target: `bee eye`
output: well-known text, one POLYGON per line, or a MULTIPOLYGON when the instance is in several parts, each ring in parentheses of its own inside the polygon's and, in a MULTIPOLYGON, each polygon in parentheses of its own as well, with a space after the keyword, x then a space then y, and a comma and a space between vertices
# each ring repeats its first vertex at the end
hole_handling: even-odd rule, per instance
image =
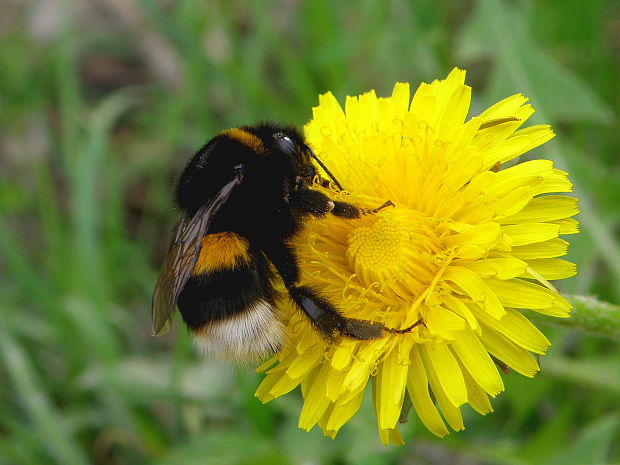
POLYGON ((297 149, 296 145, 289 137, 282 133, 277 133, 273 136, 279 148, 284 152, 290 155, 294 155, 297 153, 297 149))

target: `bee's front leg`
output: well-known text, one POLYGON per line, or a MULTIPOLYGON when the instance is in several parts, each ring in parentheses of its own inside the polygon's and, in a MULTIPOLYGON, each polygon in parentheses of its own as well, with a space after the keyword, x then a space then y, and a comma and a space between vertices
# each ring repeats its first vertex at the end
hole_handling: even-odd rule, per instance
POLYGON ((303 213, 310 214, 314 216, 321 217, 332 211, 336 204, 324 194, 320 192, 305 188, 301 189, 294 190, 288 194, 288 202, 291 207, 303 213))
POLYGON ((290 206, 305 213, 320 217, 330 212, 339 218, 352 219, 359 218, 365 215, 374 214, 389 206, 394 206, 393 202, 388 201, 376 208, 370 209, 359 207, 350 203, 339 201, 333 201, 323 193, 309 189, 299 189, 290 193, 288 199, 290 206))
POLYGON ((331 213, 336 216, 342 218, 352 219, 359 218, 364 215, 377 213, 381 210, 389 206, 394 206, 394 203, 389 200, 383 204, 376 208, 372 209, 368 209, 359 207, 355 205, 345 202, 338 201, 334 201, 334 207, 331 213))

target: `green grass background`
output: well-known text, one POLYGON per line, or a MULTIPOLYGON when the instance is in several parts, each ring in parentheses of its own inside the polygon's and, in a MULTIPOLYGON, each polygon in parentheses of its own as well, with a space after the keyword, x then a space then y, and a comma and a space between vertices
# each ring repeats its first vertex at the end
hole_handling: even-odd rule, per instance
POLYGON ((522 91, 538 110, 532 122, 553 124, 559 137, 536 152, 570 171, 581 205, 582 234, 571 238, 570 258, 579 265, 579 275, 560 284, 564 292, 596 295, 611 302, 620 303, 619 193, 620 3, 602 0, 479 1, 260 1, 42 0, 30 2, 0 0, 0 35, 0 465, 167 464, 513 464, 568 465, 620 463, 620 347, 615 339, 597 337, 575 329, 543 327, 554 343, 537 380, 506 375, 507 391, 492 402, 496 412, 483 417, 464 407, 467 430, 439 440, 427 431, 414 416, 402 429, 408 445, 386 448, 379 444, 370 400, 334 441, 296 429, 301 402, 297 392, 263 407, 252 395, 261 378, 252 372, 213 363, 196 355, 182 326, 165 338, 150 337, 150 296, 174 216, 170 196, 173 179, 191 154, 218 130, 264 119, 304 124, 319 94, 331 89, 340 99, 371 89, 385 96, 397 80, 416 84, 445 76, 454 65, 468 69, 468 83, 474 87, 473 114, 506 96, 522 91))

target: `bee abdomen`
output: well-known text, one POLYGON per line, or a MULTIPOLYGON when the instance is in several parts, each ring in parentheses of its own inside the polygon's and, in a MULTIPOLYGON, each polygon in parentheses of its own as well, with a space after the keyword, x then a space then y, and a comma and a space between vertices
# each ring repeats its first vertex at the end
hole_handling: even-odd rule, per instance
POLYGON ((255 361, 269 354, 277 352, 283 344, 285 331, 283 325, 277 316, 275 308, 269 303, 260 299, 252 305, 232 316, 206 325, 199 329, 191 331, 197 346, 205 352, 225 360, 248 361, 255 361))
POLYGON ((273 277, 263 253, 251 248, 247 239, 233 232, 214 233, 203 237, 201 252, 191 275, 178 299, 178 306, 184 321, 191 331, 198 346, 220 358, 233 359, 240 361, 257 359, 266 354, 276 352, 281 345, 284 331, 274 307, 275 293, 271 282, 273 277))

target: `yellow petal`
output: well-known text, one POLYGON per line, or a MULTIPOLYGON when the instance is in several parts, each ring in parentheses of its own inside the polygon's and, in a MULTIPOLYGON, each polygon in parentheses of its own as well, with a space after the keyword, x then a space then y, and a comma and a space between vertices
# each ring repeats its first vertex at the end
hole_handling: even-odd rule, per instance
POLYGON ((421 353, 426 355, 441 387, 449 401, 457 408, 467 402, 467 393, 462 374, 457 362, 446 344, 426 344, 422 349, 421 353))
POLYGON ((324 354, 318 347, 316 350, 308 350, 299 354, 290 364, 286 370, 286 374, 291 378, 299 378, 309 371, 322 361, 324 354))
POLYGON ((465 320, 447 308, 439 306, 431 306, 433 307, 422 307, 421 309, 426 328, 428 329, 431 334, 435 335, 444 340, 450 340, 454 338, 453 332, 463 329, 465 325, 465 320))
POLYGON ((328 92, 319 96, 319 105, 313 108, 313 118, 319 122, 325 122, 327 126, 332 124, 333 120, 337 120, 345 116, 341 107, 334 95, 330 92, 328 92))
POLYGON ((550 175, 553 171, 553 162, 546 160, 532 160, 521 163, 500 171, 496 173, 494 183, 485 190, 487 194, 496 197, 502 197, 507 195, 516 188, 527 186, 533 187, 543 183, 546 175, 550 175))
POLYGON ((474 227, 464 224, 455 224, 452 225, 452 229, 458 230, 457 228, 461 229, 460 233, 448 236, 445 240, 445 248, 448 249, 455 248, 462 244, 475 245, 484 245, 491 246, 496 243, 502 232, 501 227, 496 223, 490 223, 473 226, 474 227))
POLYGON ((469 295, 472 299, 481 305, 490 314, 499 318, 504 312, 502 304, 493 290, 486 284, 486 280, 482 280, 479 276, 466 268, 457 266, 451 266, 444 272, 444 279, 452 282, 459 286, 465 294, 469 295))
POLYGON ((569 243, 562 239, 556 238, 547 241, 514 247, 511 252, 511 255, 522 260, 528 260, 542 258, 552 258, 565 255, 567 254, 569 243))
POLYGON ((568 317, 572 307, 568 302, 554 291, 533 283, 517 278, 507 281, 503 281, 491 279, 487 280, 489 286, 505 306, 509 307, 529 309, 552 316, 561 317, 568 317))
POLYGON ((487 351, 482 344, 477 336, 469 330, 465 329, 459 333, 450 344, 452 351, 458 358, 466 369, 483 389, 492 396, 494 397, 504 389, 503 382, 498 372, 494 363, 489 356, 487 351))
POLYGON ((363 391, 362 391, 350 401, 344 404, 336 403, 330 413, 325 426, 326 431, 333 432, 334 436, 340 429, 359 409, 362 403, 364 395, 363 391))
POLYGON ((435 435, 442 437, 449 433, 431 398, 429 392, 428 380, 425 368, 420 355, 418 346, 414 346, 411 352, 411 363, 407 378, 407 390, 411 399, 414 408, 423 424, 435 435))
POLYGON ((544 354, 550 345, 550 341, 524 316, 516 310, 507 308, 504 316, 498 320, 490 317, 482 312, 476 311, 474 308, 474 313, 480 322, 492 328, 507 337, 520 346, 532 352, 544 354))
POLYGON ((550 174, 544 176, 543 181, 535 186, 533 191, 535 195, 550 193, 572 192, 573 186, 568 177, 568 173, 558 169, 554 169, 550 174))
MULTIPOLYGON (((553 258, 547 258, 545 259, 534 259, 527 262, 529 266, 546 279, 551 280, 563 279, 571 277, 577 274, 577 269, 575 264, 561 259, 553 258)), ((520 277, 530 277, 526 271, 520 277)))
POLYGON ((342 343, 338 345, 332 358, 331 364, 334 369, 338 371, 342 370, 348 366, 351 360, 351 356, 357 345, 357 342, 352 339, 342 341, 342 343))
POLYGON ((483 415, 493 411, 493 409, 487 394, 467 370, 463 366, 463 371, 468 393, 468 402, 474 410, 483 415))
POLYGON ((538 146, 543 144, 555 136, 549 125, 535 125, 518 131, 504 141, 494 144, 494 146, 484 154, 484 166, 492 166, 496 163, 504 163, 538 146))
POLYGON ((566 318, 570 316, 570 313, 572 309, 572 305, 564 298, 559 295, 554 301, 552 307, 547 309, 532 309, 537 312, 551 316, 562 318, 566 318))
POLYGON ((279 358, 277 355, 270 358, 257 367, 255 370, 258 373, 263 373, 265 372, 275 364, 278 362, 279 358))
POLYGON ((564 219, 551 221, 550 223, 560 225, 560 235, 567 234, 574 234, 579 233, 579 222, 572 218, 566 218, 564 219))
POLYGON ((356 356, 355 362, 351 366, 348 371, 342 386, 342 395, 346 392, 351 393, 354 395, 365 385, 376 362, 378 357, 387 343, 386 339, 372 340, 359 350, 356 356))
POLYGON ((276 384, 280 377, 285 375, 277 375, 273 374, 275 375, 268 376, 264 378, 256 390, 255 395, 261 402, 265 403, 269 401, 274 399, 274 396, 269 393, 274 384, 276 384))
POLYGON ((469 308, 461 299, 457 297, 452 294, 448 294, 442 297, 443 303, 451 310, 455 313, 459 315, 466 320, 468 324, 470 329, 477 332, 479 330, 479 326, 477 321, 475 317, 469 308))
POLYGON ((481 338, 483 344, 489 352, 500 360, 504 362, 512 369, 528 377, 533 377, 539 371, 539 367, 535 358, 526 350, 517 345, 499 333, 488 327, 483 327, 481 338))
POLYGON ((328 365, 324 365, 320 370, 304 397, 304 402, 299 421, 299 428, 310 431, 323 415, 330 404, 330 402, 326 395, 326 385, 331 369, 328 365))
POLYGON ((271 388, 268 394, 274 398, 279 397, 293 390, 299 385, 302 378, 296 378, 294 379, 286 375, 282 375, 278 380, 271 388))
POLYGON ((383 445, 388 445, 391 443, 395 445, 403 445, 404 441, 400 432, 396 427, 395 429, 385 430, 379 430, 379 438, 383 445))
POLYGON ((511 115, 515 115, 519 120, 524 121, 534 112, 530 105, 525 105, 529 99, 521 94, 516 94, 503 99, 496 103, 480 114, 480 118, 484 120, 490 120, 505 117, 511 115))
POLYGON ((391 99, 386 99, 392 103, 394 110, 395 115, 404 115, 407 111, 409 107, 410 101, 410 87, 409 83, 400 83, 396 83, 393 89, 391 99))
POLYGON ((548 195, 534 198, 529 202, 527 206, 518 212, 499 221, 504 224, 515 224, 527 222, 545 222, 563 219, 576 215, 579 212, 577 199, 571 197, 559 195, 548 195))
POLYGON ((332 370, 331 374, 328 379, 326 386, 326 394, 329 400, 333 402, 344 402, 340 397, 342 390, 342 385, 347 373, 345 369, 339 372, 332 370))
POLYGON ((510 237, 513 246, 519 246, 548 240, 558 237, 560 228, 558 225, 547 223, 523 223, 516 225, 505 225, 502 231, 510 237))
POLYGON ((512 216, 518 213, 532 202, 533 194, 531 186, 524 186, 515 189, 499 199, 495 208, 496 212, 496 221, 502 224, 506 224, 507 222, 505 218, 508 217, 512 218, 512 216))
POLYGON ((376 391, 376 397, 375 402, 377 413, 379 429, 390 429, 394 428, 399 418, 403 403, 407 376, 408 367, 399 363, 398 352, 392 351, 379 367, 377 374, 374 379, 376 391))
POLYGON ((437 138, 444 141, 448 140, 452 140, 454 134, 463 124, 469 110, 471 98, 471 88, 461 84, 455 88, 443 105, 438 116, 437 138))
POLYGON ((505 280, 519 276, 525 273, 528 263, 525 262, 516 258, 507 256, 508 257, 497 258, 493 258, 471 261, 465 261, 455 262, 455 264, 462 266, 479 275, 493 277, 497 277, 498 279, 505 280))
POLYGON ((423 360, 431 389, 443 416, 453 430, 458 431, 464 429, 462 416, 459 408, 454 405, 447 395, 435 369, 429 358, 426 350, 421 350, 420 354, 423 360))

